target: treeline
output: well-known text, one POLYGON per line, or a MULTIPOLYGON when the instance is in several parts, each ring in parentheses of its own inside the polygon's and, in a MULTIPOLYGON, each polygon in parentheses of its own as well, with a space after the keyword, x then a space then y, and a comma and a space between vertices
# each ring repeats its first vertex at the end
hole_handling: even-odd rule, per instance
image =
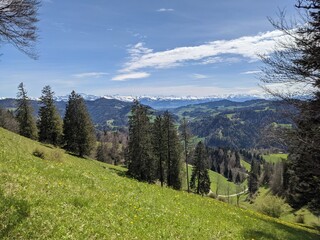
MULTIPOLYGON (((181 140, 174 120, 171 114, 167 111, 162 115, 154 116, 149 112, 148 108, 135 101, 129 119, 129 133, 128 146, 126 158, 126 163, 128 167, 128 174, 137 180, 144 181, 151 183, 159 182, 163 186, 165 185, 174 189, 180 190, 183 185, 183 179, 186 178, 183 166, 183 159, 182 155, 183 151, 187 151, 187 149, 182 149, 181 140)), ((194 152, 193 159, 193 164, 191 179, 187 184, 198 194, 207 194, 210 190, 210 181, 208 172, 209 164, 207 152, 203 143, 199 142, 194 152)), ((188 165, 188 152, 185 159, 187 167, 188 165)), ((185 142, 187 138, 183 138, 185 142)), ((185 137, 185 134, 180 135, 185 137)))
POLYGON ((221 148, 208 148, 208 152, 210 157, 211 169, 212 170, 222 175, 230 181, 235 183, 238 184, 242 183, 246 178, 246 170, 245 168, 241 166, 240 157, 241 159, 239 151, 221 148))
POLYGON ((86 155, 90 155, 93 149, 95 148, 96 140, 95 130, 85 105, 82 97, 73 90, 69 96, 69 97, 64 118, 62 119, 59 114, 54 103, 54 93, 49 85, 43 88, 39 103, 40 107, 37 120, 33 115, 33 109, 30 103, 24 84, 20 83, 18 87, 17 102, 17 109, 13 112, 0 109, 0 127, 19 133, 21 135, 44 143, 62 147, 69 151, 82 157, 86 155))

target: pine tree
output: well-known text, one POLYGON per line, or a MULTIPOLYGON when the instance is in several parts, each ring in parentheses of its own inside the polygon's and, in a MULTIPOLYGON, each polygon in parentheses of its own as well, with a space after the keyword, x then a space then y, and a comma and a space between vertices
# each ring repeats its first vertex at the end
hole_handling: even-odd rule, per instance
POLYGON ((194 165, 192 170, 192 174, 190 184, 191 189, 195 189, 197 194, 199 194, 203 195, 209 193, 210 189, 210 184, 211 184, 208 172, 208 158, 206 152, 206 150, 204 144, 200 141, 197 145, 195 150, 194 161, 194 165))
POLYGON ((80 95, 75 93, 75 91, 72 91, 70 96, 66 107, 66 111, 64 119, 63 130, 64 135, 65 147, 67 150, 75 153, 82 157, 85 155, 89 155, 95 146, 96 142, 95 132, 94 127, 91 120, 83 99, 80 95))
POLYGON ((155 159, 153 151, 152 140, 152 131, 151 124, 150 120, 148 116, 148 109, 144 106, 141 105, 138 101, 134 101, 134 105, 132 106, 131 115, 129 118, 129 132, 128 151, 127 156, 128 174, 133 177, 141 181, 152 183, 156 180, 156 172, 155 159))
POLYGON ((38 137, 36 122, 33 116, 33 109, 31 105, 27 95, 27 91, 25 90, 24 85, 23 83, 20 83, 18 87, 17 101, 16 118, 19 124, 19 134, 26 137, 36 140, 38 137))
POLYGON ((157 116, 154 122, 153 127, 153 148, 156 160, 157 166, 157 177, 160 181, 162 187, 163 186, 165 182, 166 176, 166 169, 167 149, 167 145, 165 144, 165 140, 164 123, 163 118, 160 114, 160 116, 157 116))
POLYGON ((297 0, 295 6, 301 14, 301 23, 292 26, 285 20, 283 12, 279 22, 271 21, 275 28, 283 32, 285 38, 281 38, 283 42, 278 42, 278 48, 274 53, 267 56, 263 56, 262 59, 266 65, 261 76, 261 80, 266 84, 280 83, 279 86, 290 86, 291 89, 297 89, 295 93, 290 92, 288 93, 282 89, 273 91, 269 90, 273 95, 284 100, 295 107, 297 115, 293 114, 294 128, 290 129, 286 136, 289 147, 289 152, 287 169, 287 173, 283 175, 289 178, 283 180, 287 189, 287 199, 293 208, 300 208, 305 205, 312 211, 320 208, 319 194, 320 190, 320 136, 319 132, 320 124, 320 117, 319 113, 320 105, 320 11, 320 0, 297 0), (301 97, 306 93, 310 99, 306 101, 300 101, 296 99, 297 92, 301 97), (282 39, 288 39, 286 42, 282 39))
POLYGON ((182 121, 181 128, 181 134, 184 145, 184 153, 185 157, 186 171, 187 188, 188 192, 190 192, 189 179, 189 170, 188 166, 189 150, 189 143, 191 135, 189 130, 187 121, 185 117, 184 117, 182 121))
POLYGON ((248 180, 248 189, 251 197, 252 196, 255 194, 259 187, 259 181, 258 183, 259 173, 259 163, 255 161, 257 160, 252 159, 251 162, 251 167, 248 180))
POLYGON ((174 188, 175 189, 181 189, 182 185, 181 178, 181 148, 180 144, 177 130, 174 124, 174 121, 171 114, 167 111, 166 111, 163 116, 164 139, 164 141, 166 146, 166 150, 167 180, 167 185, 174 188))
POLYGON ((39 141, 55 145, 56 146, 60 144, 62 140, 62 130, 63 132, 62 124, 62 120, 55 106, 53 98, 54 94, 50 86, 45 86, 42 91, 42 95, 40 99, 41 106, 39 110, 39 119, 38 123, 39 135, 39 141))

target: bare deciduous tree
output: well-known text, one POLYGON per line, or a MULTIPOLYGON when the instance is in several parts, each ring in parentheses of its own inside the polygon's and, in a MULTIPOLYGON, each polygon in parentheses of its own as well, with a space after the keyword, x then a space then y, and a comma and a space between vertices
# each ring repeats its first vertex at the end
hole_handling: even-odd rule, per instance
POLYGON ((38 21, 37 15, 39 4, 40 4, 38 0, 0 0, 0 42, 6 43, 10 43, 33 59, 35 59, 38 57, 36 51, 35 53, 34 44, 37 39, 37 28, 36 24, 38 21))

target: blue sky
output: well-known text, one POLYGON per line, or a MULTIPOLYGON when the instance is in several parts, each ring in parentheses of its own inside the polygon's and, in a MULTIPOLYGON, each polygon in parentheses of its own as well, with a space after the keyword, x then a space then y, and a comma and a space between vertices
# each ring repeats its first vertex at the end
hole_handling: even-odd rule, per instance
POLYGON ((261 92, 257 75, 261 63, 257 57, 257 53, 267 53, 272 52, 274 41, 282 35, 273 28, 266 17, 277 18, 278 9, 286 9, 287 15, 292 17, 296 13, 293 6, 294 2, 289 0, 223 0, 107 0, 44 0, 40 9, 39 40, 35 46, 39 55, 39 60, 32 60, 9 44, 0 45, 0 85, 0 97, 15 97, 19 83, 24 82, 30 96, 36 97, 40 96, 42 87, 49 84, 58 95, 67 95, 73 90, 80 93, 99 95, 126 95, 137 96, 144 95, 205 96, 237 93, 253 94, 261 92))

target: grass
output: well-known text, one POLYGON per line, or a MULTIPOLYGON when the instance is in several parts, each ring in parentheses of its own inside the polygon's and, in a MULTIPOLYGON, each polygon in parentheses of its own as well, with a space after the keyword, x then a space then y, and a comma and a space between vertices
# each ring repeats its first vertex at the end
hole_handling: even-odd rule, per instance
POLYGON ((249 172, 251 168, 250 164, 244 160, 241 159, 241 165, 249 172))
MULTIPOLYGON (((284 211, 283 212, 280 217, 281 220, 284 220, 290 222, 297 222, 298 217, 302 215, 303 215, 304 220, 304 224, 308 226, 314 226, 319 229, 320 225, 320 219, 319 219, 308 210, 304 208, 301 209, 296 211, 291 208, 287 203, 284 203, 282 207, 284 211)), ((254 204, 249 204, 248 202, 242 201, 240 206, 257 211, 260 205, 265 202, 268 197, 268 196, 272 196, 272 195, 269 188, 264 187, 260 187, 259 189, 259 193, 256 198, 254 204)))
POLYGON ((288 155, 289 154, 279 153, 277 154, 275 154, 263 155, 263 158, 268 162, 272 163, 276 163, 282 161, 282 159, 287 159, 288 155))
POLYGON ((81 159, 64 153, 60 161, 48 160, 36 157, 31 153, 37 148, 44 148, 47 153, 56 149, 51 148, 9 132, 0 128, 0 239, 293 239, 316 239, 320 236, 313 230, 265 216, 255 212, 242 209, 209 198, 139 182, 124 176, 124 168, 116 167, 88 159, 81 159))

